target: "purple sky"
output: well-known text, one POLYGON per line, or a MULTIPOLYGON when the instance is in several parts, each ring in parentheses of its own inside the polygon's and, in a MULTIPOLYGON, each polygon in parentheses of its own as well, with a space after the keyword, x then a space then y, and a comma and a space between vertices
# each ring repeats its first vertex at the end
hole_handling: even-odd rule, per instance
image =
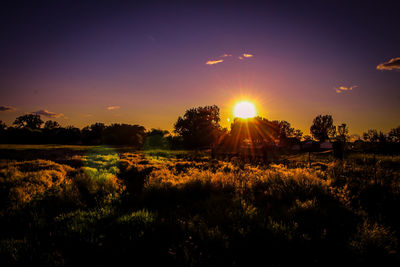
POLYGON ((96 122, 141 124, 148 128, 161 128, 171 130, 176 119, 191 107, 216 104, 221 108, 222 124, 228 126, 227 118, 231 119, 234 102, 245 98, 256 103, 259 115, 272 120, 286 120, 307 134, 313 118, 320 114, 332 114, 335 124, 348 123, 351 133, 360 133, 372 128, 385 131, 400 125, 400 59, 400 36, 399 5, 395 2, 376 1, 374 5, 361 2, 320 1, 303 4, 297 2, 219 1, 135 2, 129 4, 125 1, 9 1, 5 1, 0 11, 0 28, 2 35, 0 46, 0 108, 0 119, 10 125, 15 118, 21 114, 40 111, 43 119, 55 119, 63 125, 74 125, 80 127, 96 122), (205 62, 224 60, 211 66, 205 62), (379 71, 377 65, 387 62, 379 71), (243 57, 246 53, 253 57, 243 57))

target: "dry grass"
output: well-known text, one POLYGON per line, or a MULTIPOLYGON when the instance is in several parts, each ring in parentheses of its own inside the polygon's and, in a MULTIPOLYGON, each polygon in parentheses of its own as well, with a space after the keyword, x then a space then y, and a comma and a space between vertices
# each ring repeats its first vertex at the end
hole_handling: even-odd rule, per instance
POLYGON ((354 264, 380 259, 384 263, 391 264, 397 260, 400 223, 396 210, 400 202, 400 175, 396 167, 400 160, 396 157, 376 157, 353 155, 344 162, 332 161, 324 155, 315 159, 311 167, 305 167, 302 156, 294 157, 282 164, 259 166, 244 163, 237 159, 230 162, 211 159, 204 154, 183 152, 151 151, 140 153, 117 151, 112 149, 107 151, 67 154, 64 159, 56 158, 61 163, 40 159, 20 161, 0 160, 1 219, 2 227, 10 230, 0 236, 0 256, 6 264, 23 264, 32 263, 44 265, 117 264, 135 257, 155 264, 162 263, 176 265, 247 265, 260 260, 269 265, 281 266, 296 263, 317 263, 324 265, 345 259, 354 264), (93 258, 93 262, 86 262, 83 258, 93 258))

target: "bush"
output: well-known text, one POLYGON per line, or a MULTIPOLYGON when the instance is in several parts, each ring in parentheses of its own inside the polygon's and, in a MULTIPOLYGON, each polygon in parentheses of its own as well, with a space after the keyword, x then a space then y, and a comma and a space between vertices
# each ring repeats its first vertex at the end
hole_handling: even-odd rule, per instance
POLYGON ((34 161, 2 163, 0 166, 0 189, 2 201, 2 208, 8 208, 6 207, 16 208, 20 207, 33 199, 42 197, 45 192, 51 188, 59 186, 64 182, 67 176, 73 169, 68 166, 55 163, 51 161, 39 160, 34 160, 34 161))
POLYGON ((359 258, 366 262, 372 261, 377 262, 383 263, 382 261, 389 260, 387 259, 394 260, 394 257, 397 253, 398 245, 398 241, 395 235, 389 228, 384 226, 377 223, 373 223, 368 221, 365 221, 357 227, 357 231, 355 235, 352 239, 350 243, 350 247, 355 251, 359 258))
POLYGON ((124 186, 118 178, 113 174, 106 172, 100 171, 96 169, 87 167, 83 167, 78 170, 76 175, 73 177, 72 182, 77 188, 84 203, 86 203, 88 207, 92 207, 95 205, 101 205, 109 202, 118 199, 124 190, 124 186))

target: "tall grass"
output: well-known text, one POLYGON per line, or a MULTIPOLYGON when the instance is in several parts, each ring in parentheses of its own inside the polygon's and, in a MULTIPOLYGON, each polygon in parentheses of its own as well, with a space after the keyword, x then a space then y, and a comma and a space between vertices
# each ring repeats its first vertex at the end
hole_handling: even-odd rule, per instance
POLYGON ((384 158, 368 157, 364 160, 358 156, 350 157, 344 162, 335 162, 324 156, 316 157, 311 167, 305 167, 301 158, 288 159, 289 163, 260 166, 246 164, 238 159, 229 162, 211 159, 202 154, 180 152, 173 155, 159 151, 148 151, 144 153, 120 152, 110 150, 109 152, 68 155, 63 164, 47 160, 0 161, 0 186, 2 202, 0 212, 0 227, 7 230, 0 233, 0 256, 5 265, 15 264, 54 265, 121 265, 127 261, 180 266, 221 265, 252 266, 260 262, 264 265, 283 266, 296 264, 327 265, 343 263, 355 265, 378 261, 384 264, 398 263, 398 243, 400 224, 396 209, 400 203, 400 175, 396 167, 400 160, 395 157, 384 158))

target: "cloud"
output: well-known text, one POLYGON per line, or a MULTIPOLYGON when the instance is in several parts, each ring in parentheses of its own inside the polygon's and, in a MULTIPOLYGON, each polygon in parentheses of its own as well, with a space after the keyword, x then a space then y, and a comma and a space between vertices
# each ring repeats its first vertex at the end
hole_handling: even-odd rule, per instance
POLYGON ((34 114, 50 118, 57 118, 64 117, 64 114, 63 113, 59 113, 51 112, 45 109, 44 110, 40 110, 35 112, 31 112, 34 114))
POLYGON ((254 57, 254 55, 252 55, 254 54, 244 53, 237 58, 240 60, 242 60, 248 58, 254 57))
POLYGON ((206 65, 212 65, 220 63, 224 61, 225 60, 219 59, 221 60, 210 60, 206 62, 206 65))
POLYGON ((13 111, 16 109, 14 107, 8 106, 0 106, 0 111, 13 111))
POLYGON ((398 58, 393 58, 386 62, 379 64, 377 67, 378 70, 400 70, 400 57, 396 57, 398 58))
POLYGON ((245 52, 242 56, 245 58, 249 58, 254 57, 254 55, 246 53, 245 52))
MULTIPOLYGON (((210 60, 206 62, 206 65, 212 65, 224 62, 224 59, 216 59, 214 60, 210 60)), ((237 57, 240 61, 241 60, 248 58, 254 57, 254 54, 244 53, 237 57)), ((220 58, 223 58, 232 57, 232 54, 229 54, 225 53, 218 57, 220 58)))
POLYGON ((120 106, 109 106, 108 105, 107 110, 111 110, 109 111, 113 110, 120 109, 120 106))
POLYGON ((344 91, 349 91, 354 90, 352 89, 359 87, 356 85, 352 85, 354 86, 345 87, 347 86, 342 86, 335 88, 334 88, 337 94, 338 93, 342 93, 344 91))

